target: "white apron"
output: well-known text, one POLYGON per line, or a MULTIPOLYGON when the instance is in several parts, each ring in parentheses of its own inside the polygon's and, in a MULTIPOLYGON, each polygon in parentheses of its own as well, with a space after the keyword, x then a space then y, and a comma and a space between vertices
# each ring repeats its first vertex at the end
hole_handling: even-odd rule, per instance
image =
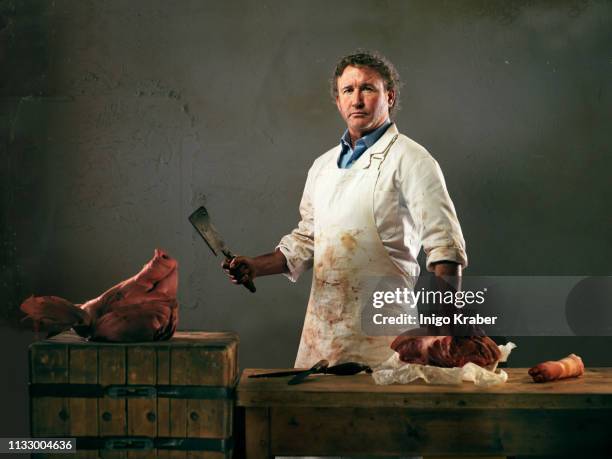
POLYGON ((314 219, 314 259, 312 287, 295 367, 310 367, 323 358, 332 364, 354 361, 374 366, 386 360, 394 352, 388 347, 395 336, 368 336, 362 331, 361 312, 362 307, 372 307, 371 291, 365 285, 374 278, 388 276, 405 280, 405 286, 411 287, 405 275, 390 258, 378 234, 374 216, 374 193, 380 169, 397 137, 397 133, 387 144, 365 152, 350 169, 339 169, 335 161, 324 166, 315 180, 313 197, 314 219))

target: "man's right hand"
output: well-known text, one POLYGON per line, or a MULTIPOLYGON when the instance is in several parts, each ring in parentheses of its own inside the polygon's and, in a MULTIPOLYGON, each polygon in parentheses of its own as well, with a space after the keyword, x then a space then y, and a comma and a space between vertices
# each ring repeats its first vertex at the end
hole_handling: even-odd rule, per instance
POLYGON ((221 264, 224 271, 228 276, 231 282, 235 284, 246 284, 250 279, 251 283, 257 276, 256 261, 254 258, 242 256, 236 256, 230 260, 226 260, 221 264))
POLYGON ((239 285, 253 280, 257 277, 288 272, 285 256, 278 249, 274 252, 258 256, 254 258, 243 256, 237 256, 230 260, 227 260, 222 263, 222 267, 232 283, 239 285))

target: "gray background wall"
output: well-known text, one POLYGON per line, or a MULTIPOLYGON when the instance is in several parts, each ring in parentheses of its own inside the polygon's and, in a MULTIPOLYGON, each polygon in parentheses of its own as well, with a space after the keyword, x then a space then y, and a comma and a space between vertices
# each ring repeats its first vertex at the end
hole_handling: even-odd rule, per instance
MULTIPOLYGON (((15 327, 18 304, 30 293, 58 295, 81 303, 136 272, 149 259, 155 247, 163 247, 180 262, 181 329, 234 330, 240 333, 242 367, 281 367, 293 364, 310 286, 309 275, 293 285, 281 277, 257 279, 257 295, 232 286, 223 278, 219 265, 185 219, 194 208, 205 203, 233 250, 247 254, 267 252, 298 220, 297 208, 307 170, 315 157, 337 142, 344 127, 328 95, 328 79, 337 58, 360 47, 379 50, 395 62, 405 83, 397 123, 402 131, 428 148, 442 166, 464 230, 471 264, 467 273, 485 275, 608 275, 612 253, 610 198, 611 145, 612 2, 600 0, 536 1, 271 1, 265 2, 0 0, 0 133, 2 315, 8 325, 2 330, 3 406, 15 413, 14 419, 1 419, 0 434, 26 434, 26 349, 33 336, 15 327)), ((525 366, 570 352, 582 354, 587 365, 612 365, 607 338, 516 338, 520 348, 513 356, 513 365, 525 366)))

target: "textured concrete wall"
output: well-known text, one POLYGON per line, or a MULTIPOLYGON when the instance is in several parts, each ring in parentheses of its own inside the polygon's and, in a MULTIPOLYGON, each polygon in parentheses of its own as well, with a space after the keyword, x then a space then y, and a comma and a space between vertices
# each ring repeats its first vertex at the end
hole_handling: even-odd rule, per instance
MULTIPOLYGON (((612 163, 609 129, 612 120, 610 1, 361 1, 272 1, 268 2, 0 0, 1 257, 3 316, 12 321, 17 304, 30 293, 59 295, 80 303, 137 271, 159 246, 180 261, 181 328, 188 329, 232 329, 241 333, 241 366, 287 366, 293 364, 310 286, 308 276, 294 286, 282 277, 258 279, 255 296, 226 282, 209 250, 189 226, 187 215, 205 203, 233 251, 248 254, 267 252, 297 221, 297 209, 307 169, 316 156, 337 142, 344 127, 329 98, 327 82, 336 58, 359 47, 381 50, 396 63, 405 83, 397 123, 403 132, 427 147, 442 166, 466 236, 472 274, 610 274, 612 252, 609 173, 612 163)), ((592 339, 523 339, 513 363, 523 365, 571 351, 583 354, 587 362, 612 364, 601 348, 609 340, 592 339)), ((3 335, 16 376, 9 389, 20 395, 26 377, 24 348, 31 336, 12 331, 3 335)))

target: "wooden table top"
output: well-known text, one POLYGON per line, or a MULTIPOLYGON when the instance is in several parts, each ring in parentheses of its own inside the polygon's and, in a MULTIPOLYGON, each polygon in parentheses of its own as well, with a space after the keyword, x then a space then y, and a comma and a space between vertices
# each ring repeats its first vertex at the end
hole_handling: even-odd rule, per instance
POLYGON ((376 385, 371 375, 363 374, 352 376, 310 375, 303 383, 291 386, 286 383, 292 377, 268 378, 247 378, 251 374, 285 370, 257 369, 247 369, 243 372, 237 390, 237 405, 243 407, 299 406, 308 407, 401 407, 419 409, 537 409, 553 410, 558 409, 612 409, 612 368, 594 368, 586 371, 582 377, 547 383, 534 383, 525 368, 506 368, 509 377, 507 383, 486 388, 481 388, 468 381, 460 385, 429 385, 419 380, 405 385, 376 385))

